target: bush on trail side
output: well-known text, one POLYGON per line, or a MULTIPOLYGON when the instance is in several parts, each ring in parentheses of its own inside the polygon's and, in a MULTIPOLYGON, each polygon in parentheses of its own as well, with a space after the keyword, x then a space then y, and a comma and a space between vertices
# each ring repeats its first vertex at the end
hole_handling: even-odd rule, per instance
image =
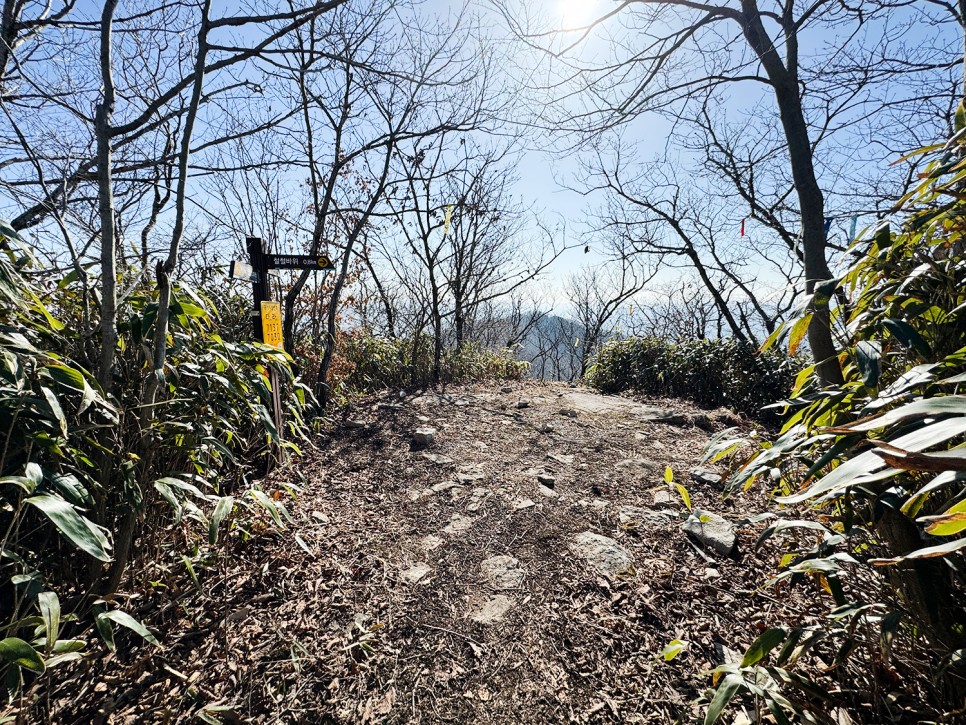
POLYGON ((144 551, 151 554, 149 565, 134 581, 118 578, 138 596, 188 572, 193 575, 222 530, 240 524, 231 514, 248 508, 281 526, 285 508, 259 489, 240 486, 254 462, 296 445, 280 440, 269 412, 272 397, 267 375, 272 367, 285 383, 289 442, 306 437, 302 416, 307 394, 293 380, 287 355, 260 344, 227 341, 219 335, 219 318, 208 300, 182 284, 172 297, 169 351, 161 393, 151 416, 144 415, 143 391, 157 309, 156 297, 138 286, 127 299, 127 318, 118 326, 119 346, 113 395, 106 394, 89 371, 96 361, 96 345, 82 334, 86 295, 74 275, 56 281, 40 274, 15 231, 0 222, 0 613, 0 673, 11 696, 32 676, 84 656, 86 631, 93 622, 109 649, 114 647, 112 626, 120 625, 154 643, 152 634, 132 616, 97 596, 114 594, 107 582, 125 572, 118 562, 135 561, 144 551), (117 556, 124 539, 130 555, 117 556))
POLYGON ((588 384, 604 393, 613 394, 628 391, 643 395, 678 397, 711 407, 725 406, 771 426, 779 422, 779 415, 774 411, 761 409, 787 396, 803 363, 797 358, 774 350, 762 354, 750 343, 730 339, 669 341, 652 337, 644 338, 634 337, 605 343, 593 358, 586 379, 588 384))
MULTIPOLYGON (((332 369, 332 387, 338 399, 346 400, 355 395, 387 389, 429 386, 433 380, 433 339, 427 335, 421 335, 416 338, 391 338, 374 335, 362 329, 343 334, 338 340, 336 360, 332 369)), ((444 350, 441 369, 441 383, 446 384, 514 380, 520 380, 527 375, 529 363, 517 360, 510 350, 490 350, 474 343, 466 343, 462 347, 444 350)))
MULTIPOLYGON (((717 668, 718 685, 704 722, 712 723, 736 694, 799 720, 810 712, 819 723, 833 718, 832 709, 843 706, 860 722, 960 721, 966 704, 966 559, 966 342, 966 137, 966 113, 961 105, 952 141, 918 151, 931 156, 920 185, 899 202, 906 218, 897 234, 885 222, 852 246, 858 258, 842 276, 816 294, 840 300, 837 316, 846 337, 839 359, 845 380, 842 385, 822 388, 811 366, 796 383, 789 417, 776 440, 760 444, 749 460, 737 460, 731 490, 760 486, 773 494, 779 512, 763 515, 770 521, 758 544, 774 538, 781 565, 772 582, 817 583, 825 613, 770 628, 749 648, 742 662, 717 668), (784 506, 812 506, 808 521, 784 518, 784 506), (839 683, 839 687, 818 686, 815 666, 839 683)), ((736 453, 750 442, 725 434, 711 444, 707 457, 716 461, 736 453)), ((803 337, 811 320, 807 311, 789 325, 791 347, 803 337)))

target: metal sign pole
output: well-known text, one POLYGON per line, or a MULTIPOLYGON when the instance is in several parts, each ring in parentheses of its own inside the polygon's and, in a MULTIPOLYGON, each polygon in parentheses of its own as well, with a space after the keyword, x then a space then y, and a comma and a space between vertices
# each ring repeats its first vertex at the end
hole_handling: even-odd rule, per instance
MULTIPOLYGON (((317 271, 332 271, 336 268, 333 260, 324 255, 276 255, 268 252, 262 239, 248 236, 246 243, 249 259, 249 264, 236 260, 231 262, 231 279, 250 277, 253 289, 253 318, 255 339, 283 350, 281 310, 280 303, 272 301, 269 280, 269 271, 279 269, 305 269, 317 271)), ((273 402, 273 418, 280 437, 283 433, 278 374, 272 368, 270 377, 273 402)))
MULTIPOLYGON (((256 237, 250 237, 245 240, 253 273, 252 279, 253 291, 253 317, 255 338, 262 343, 266 342, 265 325, 267 316, 263 314, 263 303, 271 301, 271 290, 269 282, 268 254, 265 250, 263 240, 256 237)), ((271 367, 269 379, 272 394, 273 412, 273 418, 279 437, 283 437, 282 414, 279 387, 279 377, 277 371, 271 367)))
POLYGON ((270 300, 270 288, 268 280, 268 267, 262 238, 250 237, 246 239, 246 244, 250 262, 253 271, 252 278, 254 310, 253 320, 255 337, 259 342, 264 342, 261 315, 261 302, 270 300))

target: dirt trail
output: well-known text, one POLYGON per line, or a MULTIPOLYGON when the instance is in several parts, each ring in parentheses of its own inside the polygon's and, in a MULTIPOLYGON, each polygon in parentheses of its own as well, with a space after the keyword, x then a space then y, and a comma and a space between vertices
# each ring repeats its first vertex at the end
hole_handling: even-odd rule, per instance
POLYGON ((502 723, 691 721, 699 711, 689 701, 711 685, 706 671, 720 661, 723 645, 739 651, 754 639, 778 604, 769 593, 756 593, 768 564, 754 560, 748 533, 738 532, 737 555, 725 556, 688 538, 680 528, 687 513, 679 495, 662 480, 665 465, 688 487, 693 504, 735 521, 744 515, 721 497, 711 476, 703 483, 690 478, 709 433, 728 417, 667 400, 648 406, 560 386, 532 384, 373 400, 351 412, 319 447, 273 481, 303 486, 302 496, 288 505, 294 520, 288 533, 237 538, 203 578, 204 592, 178 591, 152 620, 165 647, 129 646, 125 654, 96 661, 80 690, 54 692, 52 708, 56 722, 427 722, 502 723), (659 657, 663 647, 676 638, 690 644, 672 663, 659 657), (436 429, 434 442, 421 449, 412 445, 414 429, 428 426, 436 429))

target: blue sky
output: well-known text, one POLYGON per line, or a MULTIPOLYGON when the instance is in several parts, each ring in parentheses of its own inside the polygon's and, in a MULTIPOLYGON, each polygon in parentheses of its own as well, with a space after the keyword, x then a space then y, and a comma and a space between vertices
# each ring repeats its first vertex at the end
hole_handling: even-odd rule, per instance
MULTIPOLYGON (((579 155, 568 145, 573 141, 542 130, 529 136, 519 156, 517 171, 520 177, 517 193, 527 204, 564 220, 568 231, 568 242, 576 248, 563 256, 551 270, 545 287, 552 291, 567 274, 583 264, 601 262, 603 258, 593 238, 588 238, 589 217, 602 201, 601 195, 587 195, 564 187, 579 184, 580 172, 579 155), (583 254, 584 244, 590 242, 591 254, 583 254)), ((514 6, 542 16, 544 27, 549 29, 578 26, 593 19, 596 13, 613 6, 611 0, 546 0, 537 3, 520 1, 514 6)), ((727 119, 736 124, 748 123, 750 129, 762 118, 775 116, 774 103, 767 88, 754 82, 729 86, 722 108, 727 119)), ((649 162, 665 153, 668 124, 664 119, 652 116, 641 116, 622 130, 625 143, 634 149, 640 161, 649 162)), ((853 143, 852 147, 831 152, 821 180, 828 189, 840 192, 835 213, 848 214, 849 178, 838 173, 861 165, 873 146, 853 143)), ((488 0, 473 0, 470 7, 484 15, 494 42, 509 43, 509 31, 488 0)), ((935 28, 923 25, 909 29, 904 40, 911 45, 950 42, 961 45, 961 40, 947 29, 940 38, 935 28)), ((526 118, 550 99, 546 94, 532 92, 522 96, 509 122, 526 118)), ((419 10, 425 16, 439 18, 461 12, 463 5, 442 0, 427 0, 419 10)), ((580 52, 589 57, 604 57, 608 50, 603 31, 597 30, 582 44, 580 52)), ((733 226, 736 237, 747 210, 740 204, 723 200, 725 223, 733 226)), ((532 66, 534 58, 518 49, 507 70, 512 75, 532 66)), ((82 0, 76 12, 93 20, 100 14, 101 2, 82 0)), ((813 32, 804 39, 807 48, 818 47, 829 38, 813 32)), ((192 180, 191 197, 200 205, 204 205, 203 190, 192 180)), ((235 5, 217 2, 215 14, 232 12, 235 5)), ((129 13, 131 4, 121 0, 118 15, 129 13)), ((841 234, 844 223, 836 220, 834 231, 841 234)), ((71 70, 77 76, 90 72, 89 68, 71 70)), ((883 164, 889 157, 880 153, 875 163, 883 164)), ((749 221, 748 232, 754 232, 754 224, 749 221)), ((680 161, 686 164, 694 161, 684 157, 680 161)))

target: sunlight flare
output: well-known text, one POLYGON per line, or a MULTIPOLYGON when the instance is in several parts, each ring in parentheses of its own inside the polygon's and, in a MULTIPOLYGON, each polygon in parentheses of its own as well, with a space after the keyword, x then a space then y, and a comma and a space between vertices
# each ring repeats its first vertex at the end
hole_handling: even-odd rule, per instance
POLYGON ((594 0, 558 0, 557 5, 557 13, 560 19, 561 24, 563 29, 573 29, 582 27, 587 25, 593 21, 595 13, 598 3, 594 0))

